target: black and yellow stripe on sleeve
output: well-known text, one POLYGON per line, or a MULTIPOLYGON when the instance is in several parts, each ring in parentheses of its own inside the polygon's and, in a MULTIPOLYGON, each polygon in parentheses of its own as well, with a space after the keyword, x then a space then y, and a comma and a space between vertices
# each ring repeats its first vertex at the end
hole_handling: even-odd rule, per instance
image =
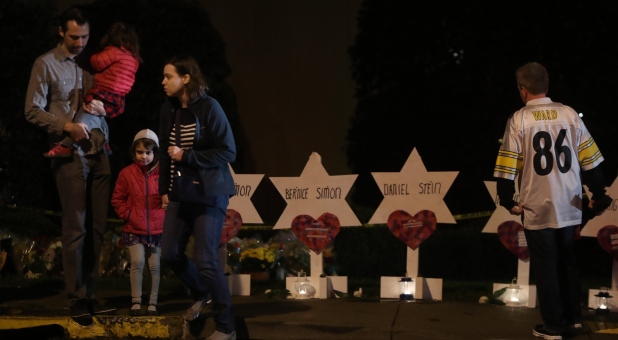
POLYGON ((578 146, 578 159, 582 167, 587 165, 592 164, 597 161, 601 157, 602 157, 601 153, 592 137, 586 141, 578 146))
POLYGON ((499 152, 494 170, 495 172, 502 173, 510 175, 516 175, 521 168, 523 159, 522 155, 515 152, 504 150, 499 150, 499 152))

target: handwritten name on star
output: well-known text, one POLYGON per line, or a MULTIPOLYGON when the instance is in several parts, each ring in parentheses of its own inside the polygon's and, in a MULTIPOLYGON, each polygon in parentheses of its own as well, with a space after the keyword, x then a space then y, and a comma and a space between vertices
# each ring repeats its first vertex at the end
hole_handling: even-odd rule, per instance
POLYGON ((328 213, 338 218, 341 226, 358 226, 362 225, 350 207, 346 199, 351 187, 358 175, 346 175, 330 176, 321 163, 321 158, 318 153, 313 152, 299 177, 270 177, 270 179, 287 205, 273 229, 279 229, 290 228, 290 222, 294 221, 299 215, 306 215, 316 217, 328 213))
POLYGON ((416 149, 413 149, 411 153, 400 172, 371 172, 384 198, 369 222, 370 224, 387 223, 389 216, 393 211, 400 210, 414 212, 422 210, 431 210, 437 217, 439 223, 456 223, 443 198, 448 191, 458 173, 454 172, 428 172, 425 167, 416 149))
MULTIPOLYGON (((382 192, 384 196, 406 196, 410 195, 409 187, 407 183, 402 183, 398 184, 384 184, 382 192)), ((430 181, 426 183, 419 183, 417 193, 422 195, 441 194, 442 183, 438 182, 435 183, 430 181)))
MULTIPOLYGON (((315 188, 315 195, 312 197, 319 200, 324 199, 342 199, 342 189, 339 187, 330 187, 319 187, 315 188)), ((309 195, 312 190, 308 187, 302 188, 294 187, 296 188, 285 188, 285 196, 286 200, 305 200, 311 198, 309 195)))
POLYGON ((251 185, 240 185, 237 183, 235 183, 236 191, 238 196, 246 196, 251 197, 252 187, 251 185))

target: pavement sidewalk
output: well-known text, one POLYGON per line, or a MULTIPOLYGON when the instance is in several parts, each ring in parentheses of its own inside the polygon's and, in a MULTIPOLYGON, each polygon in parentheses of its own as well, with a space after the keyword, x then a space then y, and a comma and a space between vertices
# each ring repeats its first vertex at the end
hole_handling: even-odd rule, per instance
MULTIPOLYGON (((354 298, 297 300, 293 299, 271 299, 264 296, 233 296, 233 302, 236 314, 238 339, 383 339, 388 340, 421 339, 536 339, 532 334, 533 327, 541 322, 538 309, 460 302, 418 300, 410 303, 388 300, 354 298)), ((181 316, 190 303, 190 298, 184 293, 161 294, 158 308, 161 315, 157 317, 128 317, 130 296, 128 291, 103 290, 98 293, 100 300, 119 308, 116 314, 96 317, 93 325, 85 327, 79 325, 69 318, 63 292, 12 288, 3 288, 0 293, 0 339, 202 339, 214 332, 214 325, 208 308, 204 309, 203 316, 191 323, 184 322, 181 316)), ((591 311, 585 311, 584 331, 564 339, 618 339, 618 315, 614 314, 602 318, 591 311)))

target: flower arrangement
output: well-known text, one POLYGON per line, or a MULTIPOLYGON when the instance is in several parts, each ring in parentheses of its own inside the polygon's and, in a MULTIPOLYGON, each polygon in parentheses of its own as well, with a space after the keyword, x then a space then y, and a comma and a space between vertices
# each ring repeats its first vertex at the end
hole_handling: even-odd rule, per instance
POLYGON ((99 263, 100 276, 107 276, 116 277, 129 276, 128 255, 128 249, 125 248, 121 242, 122 224, 116 224, 103 235, 105 240, 101 246, 100 260, 99 263))
POLYGON ((308 248, 303 243, 298 240, 291 230, 281 230, 270 239, 269 242, 272 249, 277 249, 278 259, 279 264, 283 272, 277 276, 279 280, 283 280, 287 276, 296 277, 301 270, 306 272, 309 271, 310 263, 310 254, 308 248))
POLYGON ((270 269, 274 267, 275 261, 275 254, 270 248, 266 247, 251 247, 253 248, 248 248, 242 251, 240 255, 240 265, 242 272, 246 273, 255 272, 265 271, 270 269))
POLYGON ((240 259, 241 247, 244 247, 244 241, 240 239, 235 237, 230 240, 226 245, 227 251, 226 269, 225 270, 226 273, 233 273, 237 274, 240 273, 240 259))
MULTIPOLYGON (((60 238, 51 239, 48 237, 43 236, 37 237, 33 240, 28 240, 22 245, 24 250, 18 251, 17 255, 21 254, 18 259, 19 272, 23 274, 25 278, 34 279, 44 276, 50 277, 62 275, 62 247, 60 238)), ((19 245, 17 248, 20 249, 19 245)))

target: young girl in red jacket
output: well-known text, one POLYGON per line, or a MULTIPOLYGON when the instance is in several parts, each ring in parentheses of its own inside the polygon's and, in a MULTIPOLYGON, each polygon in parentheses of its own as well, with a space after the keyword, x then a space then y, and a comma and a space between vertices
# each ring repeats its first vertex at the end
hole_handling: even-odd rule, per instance
MULTIPOLYGON (((123 22, 116 22, 110 27, 101 41, 102 51, 91 56, 90 63, 96 73, 94 86, 86 93, 84 104, 84 108, 78 112, 74 122, 85 124, 89 135, 89 151, 85 154, 95 154, 103 148, 106 142, 107 131, 102 131, 102 121, 106 117, 113 118, 123 113, 125 109, 125 97, 133 86, 140 61, 138 37, 133 27, 123 22)), ((67 135, 61 142, 55 144, 51 150, 43 155, 48 158, 69 157, 73 154, 73 139, 67 135)))
POLYGON ((130 257, 131 307, 129 314, 133 316, 143 315, 141 306, 143 269, 147 259, 152 281, 150 295, 146 314, 151 315, 159 315, 156 308, 160 278, 160 245, 165 215, 161 197, 158 190, 159 173, 158 160, 158 137, 153 131, 146 129, 137 133, 131 148, 131 154, 135 161, 120 171, 112 196, 111 202, 117 215, 126 222, 121 237, 121 243, 128 247, 130 257))

